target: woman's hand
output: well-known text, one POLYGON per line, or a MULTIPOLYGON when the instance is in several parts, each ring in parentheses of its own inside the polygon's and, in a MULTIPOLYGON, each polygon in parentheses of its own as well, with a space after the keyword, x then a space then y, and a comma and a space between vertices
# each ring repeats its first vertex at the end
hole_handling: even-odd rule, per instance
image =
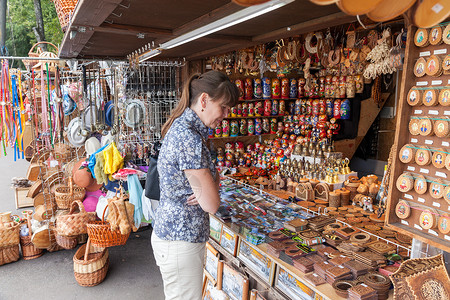
POLYGON ((195 196, 195 194, 192 194, 192 195, 188 197, 187 202, 188 205, 197 205, 199 204, 195 196))

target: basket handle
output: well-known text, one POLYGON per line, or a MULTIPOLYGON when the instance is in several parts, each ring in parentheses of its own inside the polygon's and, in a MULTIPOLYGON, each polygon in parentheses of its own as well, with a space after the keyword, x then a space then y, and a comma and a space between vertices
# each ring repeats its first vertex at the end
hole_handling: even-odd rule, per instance
POLYGON ((90 238, 88 238, 85 251, 84 256, 84 261, 87 261, 88 256, 90 251, 91 243, 91 242, 90 238))
POLYGON ((79 213, 77 214, 82 214, 86 213, 84 206, 82 202, 78 200, 71 202, 71 207, 69 213, 70 214, 74 214, 74 213, 78 207, 79 213))
POLYGON ((108 209, 109 204, 107 204, 104 209, 103 211, 102 218, 102 222, 105 222, 104 219, 105 221, 104 217, 105 219, 105 214, 107 207, 108 209))
MULTIPOLYGON (((39 45, 43 44, 47 44, 53 46, 58 54, 59 50, 57 46, 50 42, 43 41, 41 42, 35 43, 29 51, 28 53, 32 53, 34 52, 31 52, 35 50, 33 49, 39 45)), ((40 49, 39 47, 38 49, 40 49)))
POLYGON ((72 198, 73 192, 73 181, 72 177, 69 177, 69 193, 72 198))

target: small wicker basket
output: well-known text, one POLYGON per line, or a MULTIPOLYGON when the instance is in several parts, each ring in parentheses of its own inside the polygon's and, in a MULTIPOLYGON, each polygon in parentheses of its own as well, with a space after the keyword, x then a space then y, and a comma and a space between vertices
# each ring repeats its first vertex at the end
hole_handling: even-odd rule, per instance
POLYGON ((77 187, 73 187, 73 183, 72 178, 69 178, 69 187, 65 186, 56 188, 55 193, 55 198, 57 205, 59 209, 70 209, 72 201, 78 200, 82 201, 84 199, 85 193, 85 189, 81 187, 75 186, 77 187))
POLYGON ((43 255, 44 253, 43 249, 39 249, 35 247, 33 243, 31 241, 31 236, 21 236, 20 239, 20 243, 22 251, 22 255, 24 260, 29 260, 37 258, 43 255))
POLYGON ((19 248, 19 244, 15 244, 17 245, 14 245, 3 247, 0 248, 0 265, 2 265, 13 262, 17 261, 20 257, 19 248))
POLYGON ((99 284, 105 279, 109 266, 109 251, 105 248, 101 248, 91 247, 90 239, 86 244, 82 245, 75 254, 73 258, 74 266, 74 275, 76 280, 80 286, 94 286, 99 284))

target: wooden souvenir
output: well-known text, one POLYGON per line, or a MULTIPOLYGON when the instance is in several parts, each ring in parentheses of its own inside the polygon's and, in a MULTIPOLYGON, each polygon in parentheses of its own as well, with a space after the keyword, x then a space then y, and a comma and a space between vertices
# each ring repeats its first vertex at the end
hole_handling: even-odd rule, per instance
POLYGON ((42 180, 36 180, 29 189, 27 195, 27 197, 34 198, 37 194, 41 192, 42 188, 42 180))
POLYGON ((423 92, 422 101, 423 105, 428 106, 433 106, 437 104, 438 104, 438 98, 434 89, 428 89, 430 90, 426 90, 423 92))
POLYGON ((430 29, 429 37, 429 41, 431 45, 438 45, 442 43, 442 39, 443 29, 441 26, 436 26, 430 29))
POLYGON ((418 175, 415 179, 414 185, 414 189, 417 193, 421 195, 426 193, 427 189, 427 181, 423 175, 418 175))
POLYGON ((407 11, 415 2, 414 0, 396 1, 395 2, 387 0, 383 0, 367 14, 370 19, 377 22, 384 22, 393 19, 407 11))
POLYGON ((226 263, 225 262, 223 267, 222 284, 222 289, 231 299, 236 300, 247 300, 249 295, 249 280, 246 275, 243 274, 236 270, 226 263))
POLYGON ((395 210, 396 215, 401 219, 407 219, 410 215, 411 211, 410 206, 408 202, 404 200, 400 200, 397 204, 395 210))
POLYGON ((429 193, 431 197, 435 199, 439 199, 443 197, 445 188, 446 186, 441 179, 434 179, 430 184, 429 193))
POLYGON ((447 137, 448 136, 450 131, 449 127, 449 123, 450 119, 449 119, 446 117, 442 118, 444 119, 440 119, 435 121, 433 126, 435 135, 441 138, 447 137))
POLYGON ((419 123, 420 120, 415 118, 412 118, 409 122, 409 133, 410 131, 411 135, 416 136, 420 134, 420 130, 419 123))
POLYGON ((31 163, 28 168, 26 178, 31 181, 35 181, 38 180, 39 175, 45 172, 45 167, 43 164, 35 163, 31 163))
POLYGON ((406 172, 406 173, 401 174, 398 178, 396 184, 396 186, 399 191, 404 193, 410 191, 413 187, 413 180, 411 174, 406 172))
POLYGON ((437 226, 437 222, 438 214, 436 210, 431 208, 430 209, 426 209, 423 211, 422 212, 419 217, 419 224, 423 229, 427 229, 426 230, 435 228, 437 226))
POLYGON ((442 22, 449 16, 450 12, 450 2, 446 1, 434 0, 423 0, 418 4, 414 14, 414 24, 419 27, 428 28, 432 27, 442 22))
POLYGON ((414 68, 414 73, 416 77, 423 77, 426 73, 426 60, 422 57, 420 57, 416 62, 414 68))
POLYGON ((445 162, 447 155, 445 150, 441 148, 433 152, 432 161, 433 166, 434 166, 439 169, 445 167, 445 162))
POLYGON ((450 205, 450 185, 446 187, 444 191, 444 195, 443 196, 445 201, 450 205))
POLYGON ((242 239, 239 239, 239 248, 237 256, 246 266, 268 284, 272 286, 273 277, 275 269, 275 265, 273 261, 263 251, 258 248, 254 247, 247 242, 242 239))
MULTIPOLYGON (((449 106, 450 104, 450 89, 442 89, 439 94, 439 104, 443 106, 449 106)), ((449 58, 449 65, 450 63, 450 56, 446 56, 449 58)))
POLYGON ((419 120, 419 134, 422 136, 429 136, 433 134, 432 122, 428 117, 427 119, 426 117, 419 120))
POLYGON ((450 46, 450 24, 447 24, 447 25, 443 31, 443 35, 442 39, 445 44, 449 44, 450 46))
POLYGON ((407 103, 412 106, 417 106, 422 104, 422 94, 421 90, 417 89, 417 87, 413 87, 409 90, 407 98, 407 103))
POLYGON ((314 199, 314 191, 312 188, 311 184, 309 182, 307 183, 299 183, 296 189, 296 197, 302 200, 309 201, 315 200, 314 199))
POLYGON ((403 146, 399 152, 399 158, 401 162, 405 163, 409 163, 414 160, 415 154, 415 149, 412 147, 415 147, 411 144, 407 144, 403 146))
POLYGON ((423 146, 423 147, 417 150, 415 156, 415 162, 420 166, 425 166, 431 163, 431 154, 429 150, 426 146, 423 146))
POLYGON ((316 199, 318 199, 323 200, 328 202, 329 200, 329 194, 330 190, 328 184, 324 183, 319 183, 315 185, 314 190, 314 194, 316 199))
POLYGON ((438 56, 434 55, 431 55, 428 59, 426 63, 426 68, 425 73, 430 76, 440 76, 440 75, 442 72, 442 64, 441 60, 438 56))
POLYGON ((443 234, 448 234, 450 231, 450 218, 449 214, 445 213, 441 215, 438 220, 438 227, 439 231, 443 234))
POLYGON ((424 47, 428 45, 429 44, 428 37, 428 30, 424 28, 418 28, 416 32, 414 38, 414 44, 419 47, 424 47))
MULTIPOLYGON (((219 252, 208 242, 206 244, 206 252, 205 265, 204 270, 205 268, 205 274, 208 278, 214 285, 215 286, 217 285, 219 281, 222 277, 223 262, 219 260, 219 256, 220 256, 219 252)), ((221 279, 219 285, 221 286, 221 279)))
POLYGON ((279 266, 275 282, 275 287, 280 290, 284 293, 291 299, 318 299, 323 298, 319 295, 316 295, 316 292, 301 281, 299 279, 294 272, 290 272, 286 269, 280 265, 279 266))

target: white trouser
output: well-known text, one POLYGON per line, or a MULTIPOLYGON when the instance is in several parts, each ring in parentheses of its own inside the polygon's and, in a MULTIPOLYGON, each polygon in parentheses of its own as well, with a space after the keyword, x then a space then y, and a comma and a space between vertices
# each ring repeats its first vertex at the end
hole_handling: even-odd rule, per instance
POLYGON ((200 300, 202 292, 203 272, 205 248, 205 243, 193 243, 182 241, 168 241, 160 239, 152 232, 151 242, 157 266, 159 266, 164 284, 165 300, 200 300))

